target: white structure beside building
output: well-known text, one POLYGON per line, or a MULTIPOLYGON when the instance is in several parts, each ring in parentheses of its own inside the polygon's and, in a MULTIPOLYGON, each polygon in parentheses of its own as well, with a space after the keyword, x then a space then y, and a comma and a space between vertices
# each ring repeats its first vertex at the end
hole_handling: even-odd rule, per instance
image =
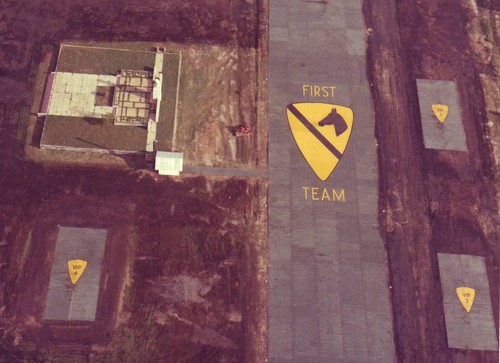
POLYGON ((167 152, 159 151, 156 153, 155 164, 155 170, 157 170, 160 175, 165 175, 178 176, 183 169, 183 153, 173 152, 167 152))

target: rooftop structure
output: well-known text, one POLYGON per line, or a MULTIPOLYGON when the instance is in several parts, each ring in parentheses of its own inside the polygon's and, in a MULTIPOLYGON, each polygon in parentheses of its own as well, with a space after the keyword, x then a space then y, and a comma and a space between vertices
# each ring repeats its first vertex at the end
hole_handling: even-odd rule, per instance
POLYGON ((166 152, 158 151, 156 156, 155 163, 155 170, 157 170, 160 175, 173 175, 178 176, 183 169, 183 153, 170 152, 166 152))
POLYGON ((167 152, 171 151, 176 118, 181 55, 159 51, 141 51, 120 49, 62 45, 56 70, 49 75, 43 102, 39 116, 46 116, 41 141, 41 148, 73 151, 84 150, 122 154, 143 153, 153 154, 158 151, 167 152))
MULTIPOLYGON (((143 126, 147 124, 151 114, 153 122, 157 119, 154 117, 157 100, 153 99, 153 82, 152 73, 147 71, 126 70, 122 70, 118 76, 114 94, 113 107, 114 122, 116 125, 135 126, 143 126)), ((157 83, 155 87, 160 87, 157 83)))

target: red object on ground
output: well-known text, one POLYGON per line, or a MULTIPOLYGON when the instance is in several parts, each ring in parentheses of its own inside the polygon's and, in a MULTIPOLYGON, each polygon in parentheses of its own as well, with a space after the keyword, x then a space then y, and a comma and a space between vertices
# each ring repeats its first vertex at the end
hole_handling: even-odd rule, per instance
POLYGON ((246 125, 241 125, 236 127, 235 132, 236 136, 248 135, 251 134, 251 130, 250 126, 246 125))

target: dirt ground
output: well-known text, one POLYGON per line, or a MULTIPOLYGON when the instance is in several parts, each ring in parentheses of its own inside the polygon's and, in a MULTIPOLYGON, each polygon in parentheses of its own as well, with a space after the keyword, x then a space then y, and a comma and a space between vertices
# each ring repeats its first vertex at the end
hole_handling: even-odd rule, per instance
POLYGON ((167 178, 155 179, 148 174, 105 170, 59 169, 46 169, 27 162, 22 169, 14 170, 11 180, 16 186, 4 181, 1 189, 12 195, 10 203, 2 204, 1 222, 4 229, 2 259, 9 262, 2 270, 2 282, 6 282, 2 319, 0 358, 10 362, 25 358, 49 361, 80 358, 84 361, 105 362, 114 361, 239 362, 262 353, 262 348, 252 346, 253 341, 261 339, 262 319, 265 314, 265 294, 259 293, 265 274, 265 185, 259 181, 247 181, 239 179, 220 180, 198 177, 175 182, 167 178), (42 321, 44 303, 50 272, 51 257, 55 242, 55 227, 59 224, 63 225, 111 228, 107 243, 96 322, 84 324, 42 321))
MULTIPOLYGON (((493 307, 498 307, 499 222, 495 183, 498 178, 486 125, 485 97, 482 91, 478 61, 470 46, 465 25, 470 15, 463 3, 447 0, 406 0, 397 2, 377 0, 365 1, 364 10, 370 32, 368 36, 368 67, 376 117, 376 130, 379 146, 380 189, 381 194, 380 217, 389 258, 395 335, 398 359, 402 362, 498 362, 498 352, 451 349, 447 348, 446 333, 437 259, 438 252, 479 255, 485 255, 493 307), (456 80, 458 87, 469 152, 466 157, 461 153, 424 149, 420 123, 415 78, 444 79, 456 80)), ((493 309, 498 332, 498 309, 493 309)))
POLYGON ((17 345, 23 341, 27 341, 29 346, 35 350, 37 346, 43 347, 48 341, 58 345, 64 344, 73 345, 75 350, 89 350, 83 342, 103 343, 112 332, 115 321, 120 294, 124 287, 126 262, 131 262, 130 251, 136 237, 133 228, 135 204, 111 199, 100 199, 78 195, 47 197, 47 199, 31 205, 28 213, 16 230, 22 237, 11 245, 10 255, 11 259, 6 272, 7 280, 16 284, 9 284, 6 291, 6 306, 11 324, 5 337, 17 345), (75 322, 69 323, 55 322, 48 323, 43 321, 43 317, 51 270, 51 264, 56 243, 58 225, 67 226, 105 228, 109 231, 102 269, 100 289, 99 293, 101 305, 97 309, 96 323, 75 322))
MULTIPOLYGON (((6 1, 0 5, 0 28, 7 35, 0 40, 0 247, 0 361, 13 362, 19 361, 168 362, 263 362, 266 356, 266 293, 267 185, 265 180, 205 177, 161 178, 142 168, 140 160, 126 157, 115 163, 83 153, 75 153, 44 164, 34 162, 23 154, 30 112, 33 119, 39 65, 48 66, 53 59, 47 57, 62 41, 123 42, 150 44, 174 44, 185 51, 193 70, 191 81, 200 95, 199 108, 190 109, 188 101, 183 105, 185 112, 180 114, 186 121, 180 129, 178 144, 189 149, 188 160, 191 164, 253 168, 265 168, 267 155, 267 131, 265 113, 265 82, 259 62, 264 55, 260 48, 267 18, 259 1, 182 1, 172 0, 168 2, 95 0, 85 2, 24 0, 20 2, 6 1), (91 226, 106 224, 114 231, 105 252, 109 262, 104 269, 96 322, 91 324, 49 323, 41 320, 50 262, 50 250, 55 243, 54 226, 58 223, 91 226), (225 137, 226 126, 243 121, 255 130, 251 137, 231 141, 234 146, 218 141, 214 147, 208 135, 225 137), (213 84, 198 85, 196 81, 209 79, 228 82, 212 93, 213 84), (213 71, 204 73, 206 62, 217 56, 213 71), (86 167, 75 167, 75 159, 84 159, 86 167)), ((28 134, 28 147, 37 148, 32 139, 28 134)), ((33 122, 31 132, 38 126, 33 122)))

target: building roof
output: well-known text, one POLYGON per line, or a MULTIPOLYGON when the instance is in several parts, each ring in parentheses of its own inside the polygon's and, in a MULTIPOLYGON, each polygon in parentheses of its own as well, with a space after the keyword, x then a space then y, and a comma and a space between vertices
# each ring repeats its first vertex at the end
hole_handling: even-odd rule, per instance
POLYGON ((83 46, 68 45, 62 44, 60 50, 56 71, 61 72, 84 73, 106 75, 117 75, 121 69, 148 70, 152 70, 154 66, 156 52, 152 51, 145 51, 121 49, 83 46))
POLYGON ((112 75, 83 74, 79 73, 60 72, 56 72, 54 76, 54 81, 47 114, 51 115, 81 117, 101 117, 107 114, 111 114, 113 110, 111 106, 102 106, 96 105, 96 91, 97 87, 111 87, 115 86, 117 77, 112 75))
POLYGON ((172 141, 174 136, 181 58, 179 54, 145 51, 66 45, 62 44, 53 81, 41 143, 42 148, 106 151, 138 153, 148 151, 172 151, 172 141), (107 104, 99 98, 99 91, 102 87, 104 95, 112 95, 112 103, 107 104), (156 94, 160 99, 153 99, 154 83, 159 87, 156 94), (152 120, 156 120, 156 126, 149 125, 152 120))
POLYGON ((155 165, 155 170, 157 170, 160 175, 171 175, 178 176, 183 169, 183 153, 158 151, 156 154, 155 165))
POLYGON ((150 116, 153 100, 152 102, 153 82, 152 73, 147 71, 121 70, 120 74, 117 78, 117 84, 115 90, 113 103, 115 119, 115 124, 122 125, 147 125, 150 116))
POLYGON ((41 147, 50 148, 91 149, 105 151, 140 152, 145 152, 147 133, 147 129, 142 127, 114 126, 112 120, 97 118, 87 118, 64 116, 59 116, 47 115, 45 120, 44 129, 41 142, 41 147))
POLYGON ((47 114, 51 97, 52 93, 52 89, 54 84, 55 74, 54 72, 53 72, 49 74, 45 88, 42 105, 41 107, 40 114, 43 115, 47 114))
POLYGON ((162 73, 161 96, 162 98, 159 110, 156 138, 157 142, 157 150, 162 151, 167 151, 172 150, 172 141, 174 133, 174 126, 177 106, 178 83, 180 68, 180 64, 181 58, 180 54, 172 54, 166 53, 164 56, 163 68, 162 73))

